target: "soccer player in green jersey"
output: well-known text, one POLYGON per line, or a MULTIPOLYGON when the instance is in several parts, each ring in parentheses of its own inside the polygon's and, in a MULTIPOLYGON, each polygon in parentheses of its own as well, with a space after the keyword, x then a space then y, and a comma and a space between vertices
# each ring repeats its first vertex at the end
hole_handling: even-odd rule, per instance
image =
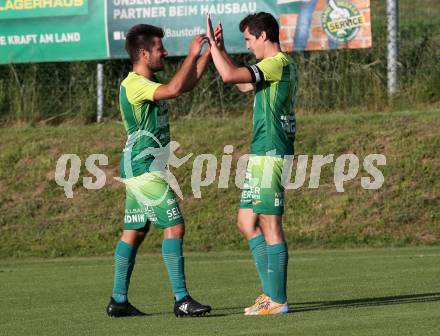
POLYGON ((281 51, 279 41, 279 26, 276 20, 271 14, 262 12, 248 16, 242 20, 239 26, 244 35, 246 46, 260 62, 252 66, 238 67, 231 61, 224 47, 221 23, 213 30, 209 15, 207 15, 207 29, 213 61, 220 75, 225 83, 237 84, 240 90, 245 92, 255 89, 255 99, 253 109, 253 132, 250 158, 243 187, 237 221, 240 230, 248 241, 251 250, 254 257, 263 292, 255 301, 253 305, 245 309, 245 315, 283 314, 288 312, 286 288, 288 252, 282 227, 282 217, 284 209, 284 188, 282 182, 282 171, 286 155, 292 155, 294 150, 295 124, 294 106, 297 90, 297 68, 291 56, 281 51))
POLYGON ((184 268, 184 259, 182 251, 182 241, 184 234, 184 221, 175 195, 166 179, 165 167, 169 151, 170 136, 167 105, 166 101, 192 89, 204 72, 210 59, 210 52, 209 48, 200 56, 206 36, 198 35, 191 42, 188 55, 179 69, 169 82, 165 84, 160 83, 154 74, 163 69, 163 59, 168 55, 162 43, 164 33, 162 29, 151 25, 140 24, 131 28, 126 36, 126 49, 134 68, 121 83, 119 96, 121 113, 128 138, 121 158, 120 175, 126 187, 125 212, 122 237, 117 244, 115 254, 115 267, 113 292, 107 308, 107 315, 114 317, 146 315, 129 303, 127 294, 138 248, 145 238, 151 224, 163 230, 162 254, 175 299, 174 312, 176 316, 197 316, 210 312, 211 307, 200 303, 191 298, 186 287, 184 268))

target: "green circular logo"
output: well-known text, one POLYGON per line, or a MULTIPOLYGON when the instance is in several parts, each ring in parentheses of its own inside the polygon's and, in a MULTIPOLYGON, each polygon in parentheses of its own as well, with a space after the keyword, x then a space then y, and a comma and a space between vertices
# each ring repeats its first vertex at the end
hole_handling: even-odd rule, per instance
POLYGON ((364 18, 360 12, 352 3, 345 1, 330 0, 328 6, 324 11, 322 15, 322 26, 328 37, 338 42, 347 42, 353 39, 359 31, 365 21, 364 18))

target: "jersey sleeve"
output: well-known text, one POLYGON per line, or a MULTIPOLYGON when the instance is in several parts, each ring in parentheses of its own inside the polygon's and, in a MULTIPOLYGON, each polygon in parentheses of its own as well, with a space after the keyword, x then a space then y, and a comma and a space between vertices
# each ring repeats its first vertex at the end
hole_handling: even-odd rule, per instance
POLYGON ((126 88, 127 98, 131 104, 138 104, 142 102, 147 100, 154 101, 154 94, 157 88, 162 85, 162 84, 151 81, 145 78, 136 78, 126 84, 126 88))
POLYGON ((256 67, 260 70, 263 75, 265 81, 273 82, 281 80, 282 76, 283 69, 283 65, 282 61, 274 57, 270 57, 272 58, 265 59, 256 64, 255 67, 256 67))
POLYGON ((252 80, 251 83, 257 83, 261 82, 264 78, 264 76, 261 70, 255 65, 250 65, 252 66, 246 66, 251 75, 252 80))

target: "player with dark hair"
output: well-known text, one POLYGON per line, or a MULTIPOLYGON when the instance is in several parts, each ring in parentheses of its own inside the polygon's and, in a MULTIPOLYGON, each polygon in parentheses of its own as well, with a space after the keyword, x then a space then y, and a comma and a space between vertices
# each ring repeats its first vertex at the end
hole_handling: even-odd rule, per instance
POLYGON ((253 110, 253 132, 250 158, 248 164, 237 219, 239 228, 248 242, 254 258, 262 286, 263 293, 256 299, 253 305, 245 309, 245 315, 283 314, 288 312, 286 289, 288 252, 282 227, 282 217, 284 210, 284 189, 281 178, 286 155, 293 155, 294 150, 293 146, 295 135, 295 120, 294 107, 297 91, 297 68, 291 56, 281 51, 279 41, 279 24, 270 13, 261 12, 247 16, 240 22, 239 29, 243 32, 247 47, 255 56, 259 62, 253 66, 237 67, 229 57, 224 47, 222 28, 220 22, 213 31, 209 15, 207 15, 207 29, 213 61, 220 75, 225 83, 237 84, 240 90, 244 92, 255 89, 255 98, 253 110))
POLYGON ((107 307, 107 315, 114 317, 146 315, 129 303, 127 295, 131 276, 135 264, 136 254, 148 231, 151 224, 163 230, 162 254, 175 299, 174 312, 176 316, 197 316, 210 312, 211 307, 200 303, 191 298, 186 287, 182 246, 182 240, 185 232, 184 221, 175 195, 167 181, 165 172, 157 164, 157 155, 164 155, 166 164, 167 150, 170 140, 167 100, 193 89, 205 70, 210 59, 210 52, 209 48, 199 57, 203 45, 206 40, 205 35, 198 35, 191 42, 188 55, 179 69, 167 84, 159 83, 155 73, 163 69, 163 59, 168 55, 162 43, 163 29, 141 23, 131 28, 126 37, 126 49, 134 68, 121 83, 119 99, 122 118, 128 137, 121 160, 120 174, 126 187, 125 211, 123 233, 116 247, 115 260, 114 286, 110 302, 107 307))
POLYGON ((248 29, 248 33, 258 38, 264 31, 268 40, 274 43, 279 43, 279 26, 276 20, 271 14, 262 12, 255 14, 251 14, 247 16, 240 22, 239 27, 240 31, 243 33, 248 29))

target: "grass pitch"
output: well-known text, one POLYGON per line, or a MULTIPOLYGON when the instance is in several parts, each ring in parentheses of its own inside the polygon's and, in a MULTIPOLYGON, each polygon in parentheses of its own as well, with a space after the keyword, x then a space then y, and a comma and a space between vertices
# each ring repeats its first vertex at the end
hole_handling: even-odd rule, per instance
MULTIPOLYGON (((440 171, 439 167, 440 149, 440 109, 434 110, 387 113, 341 114, 325 114, 310 116, 298 116, 298 134, 295 151, 299 155, 308 155, 309 161, 306 180, 302 188, 287 191, 284 221, 285 234, 290 246, 295 248, 402 247, 410 245, 440 245, 440 171), (308 188, 312 157, 316 154, 334 154, 335 158, 345 153, 355 153, 360 159, 360 171, 356 178, 344 184, 345 192, 340 194, 334 187, 334 164, 323 166, 319 189, 308 188), (379 190, 364 190, 361 186, 361 176, 369 176, 363 169, 363 158, 372 153, 385 154, 388 165, 380 167, 385 179, 384 185, 379 190)), ((115 241, 120 235, 124 206, 125 186, 113 178, 119 175, 119 160, 126 137, 122 124, 110 122, 102 124, 86 126, 7 128, 0 131, 0 257, 18 257, 103 256, 112 253, 115 241), (80 176, 74 188, 74 199, 66 198, 63 188, 55 184, 55 168, 61 155, 67 153, 76 153, 82 160, 80 176), (101 166, 107 177, 105 186, 97 191, 83 188, 83 177, 93 177, 85 168, 85 160, 94 153, 103 153, 109 158, 109 166, 101 166)), ((235 118, 200 118, 182 119, 172 122, 172 138, 182 144, 176 156, 183 157, 190 153, 195 154, 188 162, 173 171, 182 189, 184 200, 180 202, 187 227, 186 251, 210 251, 247 250, 247 244, 237 233, 236 214, 241 191, 234 183, 238 158, 249 151, 252 123, 249 115, 235 118), (211 152, 218 160, 218 176, 224 148, 228 143, 235 147, 228 189, 218 189, 218 178, 209 186, 201 188, 201 199, 195 198, 192 191, 191 178, 195 156, 211 152)), ((162 232, 153 229, 145 250, 151 252, 160 252, 162 232)))
POLYGON ((440 335, 440 247, 423 248, 290 251, 288 294, 291 313, 281 316, 255 317, 244 316, 242 311, 259 293, 256 271, 249 253, 242 252, 224 253, 187 254, 186 264, 188 288, 194 297, 213 306, 214 310, 208 318, 175 318, 172 312, 172 296, 160 255, 139 255, 133 277, 129 299, 137 306, 151 315, 142 318, 109 319, 104 312, 112 289, 113 263, 112 258, 42 259, 25 260, 7 259, 0 262, 0 335, 241 335, 440 335))

